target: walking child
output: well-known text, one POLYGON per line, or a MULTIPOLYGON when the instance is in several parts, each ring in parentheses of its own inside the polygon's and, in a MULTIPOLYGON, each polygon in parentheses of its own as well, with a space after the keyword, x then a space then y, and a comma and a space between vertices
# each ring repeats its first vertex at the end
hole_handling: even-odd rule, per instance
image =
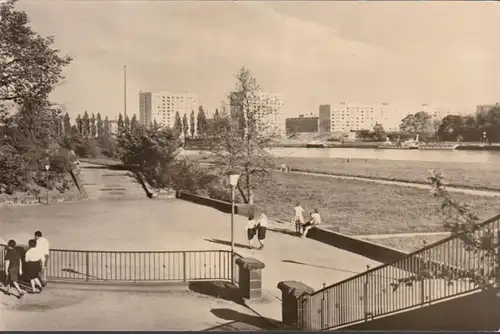
POLYGON ((268 220, 266 214, 263 212, 260 216, 257 222, 257 234, 258 240, 260 244, 259 250, 262 250, 264 247, 264 241, 266 237, 266 235, 268 224, 268 220))
POLYGON ((27 275, 31 285, 32 293, 40 293, 43 287, 38 277, 39 277, 45 258, 41 252, 36 247, 37 243, 35 239, 30 239, 28 243, 29 248, 25 255, 26 267, 27 275), (36 287, 39 287, 38 291, 36 287))
POLYGON ((248 218, 248 222, 246 227, 249 246, 250 249, 253 249, 252 241, 255 236, 256 232, 256 223, 255 218, 253 214, 250 214, 248 218))
POLYGON ((8 246, 5 258, 5 269, 7 280, 7 294, 10 295, 10 290, 12 285, 17 290, 18 294, 17 298, 21 299, 24 294, 21 289, 19 285, 19 277, 23 274, 21 257, 19 253, 16 249, 16 245, 17 245, 15 240, 8 240, 8 246))

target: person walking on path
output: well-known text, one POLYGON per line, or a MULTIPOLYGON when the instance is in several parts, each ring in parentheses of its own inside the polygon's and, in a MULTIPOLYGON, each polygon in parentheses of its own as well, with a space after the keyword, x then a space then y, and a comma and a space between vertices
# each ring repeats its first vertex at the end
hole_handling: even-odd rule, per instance
POLYGON ((267 228, 269 223, 266 215, 265 212, 262 212, 257 222, 257 234, 258 240, 260 245, 259 250, 262 250, 264 247, 264 241, 266 237, 267 228))
POLYGON ((46 269, 48 264, 50 249, 50 245, 48 241, 43 235, 41 231, 36 231, 35 234, 34 234, 37 246, 36 246, 41 255, 45 258, 44 259, 40 273, 40 281, 44 287, 47 283, 46 269))
POLYGON ((320 224, 321 224, 321 217, 319 213, 319 210, 316 208, 312 214, 311 212, 311 217, 309 221, 303 226, 303 231, 302 238, 306 238, 307 236, 307 234, 311 228, 316 227, 320 224))
POLYGON ((5 257, 5 271, 7 279, 7 295, 10 295, 11 286, 14 286, 18 293, 17 299, 21 299, 24 294, 21 289, 19 285, 19 277, 23 274, 21 257, 16 249, 16 245, 17 245, 15 240, 9 240, 7 246, 7 251, 5 257))
POLYGON ((296 232, 299 233, 301 232, 301 227, 304 223, 304 219, 303 214, 305 211, 303 207, 301 206, 299 202, 298 202, 294 208, 294 216, 292 220, 292 224, 295 224, 296 232))
POLYGON ((42 291, 43 287, 39 279, 40 272, 43 265, 44 257, 36 247, 37 243, 35 239, 30 239, 28 243, 29 248, 25 255, 26 266, 27 276, 30 281, 31 286, 32 290, 32 293, 39 293, 42 291), (39 288, 39 290, 36 289, 37 285, 39 288))
POLYGON ((252 239, 253 240, 254 239, 256 232, 256 223, 254 215, 249 215, 247 224, 246 228, 248 241, 249 245, 249 249, 253 249, 252 239))

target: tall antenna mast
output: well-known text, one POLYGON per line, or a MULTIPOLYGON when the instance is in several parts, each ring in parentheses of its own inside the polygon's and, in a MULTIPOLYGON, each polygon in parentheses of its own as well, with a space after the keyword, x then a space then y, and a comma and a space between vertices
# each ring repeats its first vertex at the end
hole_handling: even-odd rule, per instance
POLYGON ((124 119, 127 115, 127 65, 124 65, 124 119))

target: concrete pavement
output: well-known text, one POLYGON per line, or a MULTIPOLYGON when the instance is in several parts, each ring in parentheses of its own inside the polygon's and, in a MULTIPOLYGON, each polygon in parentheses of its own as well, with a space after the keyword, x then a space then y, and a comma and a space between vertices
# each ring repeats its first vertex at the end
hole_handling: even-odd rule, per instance
MULTIPOLYGON (((193 250, 230 249, 230 215, 211 208, 176 199, 170 200, 141 199, 135 200, 90 201, 58 204, 47 206, 0 208, 0 215, 3 221, 2 236, 5 240, 14 238, 20 242, 25 242, 35 230, 42 230, 49 240, 52 248, 59 249, 102 250, 125 250, 129 251, 152 250, 193 250)), ((239 216, 235 216, 235 241, 237 245, 236 252, 244 256, 252 256, 265 263, 266 267, 263 271, 263 287, 266 292, 266 302, 250 305, 262 315, 272 319, 281 320, 281 293, 277 288, 277 282, 285 280, 299 280, 316 289, 322 288, 323 284, 330 285, 366 270, 366 265, 375 266, 379 264, 373 260, 327 245, 308 239, 302 239, 290 235, 291 227, 271 221, 264 251, 260 251, 247 249, 246 230, 247 218, 239 216)))

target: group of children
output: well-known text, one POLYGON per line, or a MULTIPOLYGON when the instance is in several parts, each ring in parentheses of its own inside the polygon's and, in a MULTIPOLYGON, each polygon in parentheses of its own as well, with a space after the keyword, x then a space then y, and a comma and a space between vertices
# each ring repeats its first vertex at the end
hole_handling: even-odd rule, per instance
POLYGON ((46 267, 49 256, 49 244, 46 238, 44 238, 41 231, 36 231, 33 239, 28 240, 28 249, 24 254, 24 248, 18 246, 15 240, 9 240, 7 244, 7 250, 5 256, 5 266, 4 266, 6 281, 6 292, 9 296, 12 285, 18 292, 17 298, 22 298, 24 294, 19 284, 21 276, 29 280, 32 290, 28 293, 40 293, 46 284, 46 267))
POLYGON ((250 214, 248 218, 248 222, 246 227, 248 240, 250 249, 254 248, 252 242, 256 235, 259 243, 258 251, 264 249, 264 242, 266 235, 268 224, 268 220, 266 215, 263 211, 256 220, 254 214, 250 214))
MULTIPOLYGON (((264 249, 264 243, 268 226, 268 219, 265 213, 263 211, 256 220, 254 213, 248 216, 248 222, 246 228, 249 245, 249 249, 253 249, 253 240, 256 236, 259 243, 258 251, 264 249)), ((294 216, 292 220, 292 224, 295 224, 296 232, 300 234, 302 238, 306 237, 309 230, 318 225, 321 224, 321 217, 318 209, 316 208, 310 215, 310 219, 305 223, 304 216, 305 210, 298 202, 294 208, 294 216)))
POLYGON ((292 220, 292 224, 295 224, 296 232, 300 234, 302 238, 305 238, 310 229, 320 224, 321 224, 321 217, 318 209, 316 208, 310 215, 310 219, 306 222, 304 221, 304 217, 305 209, 298 202, 294 208, 294 216, 292 220))

